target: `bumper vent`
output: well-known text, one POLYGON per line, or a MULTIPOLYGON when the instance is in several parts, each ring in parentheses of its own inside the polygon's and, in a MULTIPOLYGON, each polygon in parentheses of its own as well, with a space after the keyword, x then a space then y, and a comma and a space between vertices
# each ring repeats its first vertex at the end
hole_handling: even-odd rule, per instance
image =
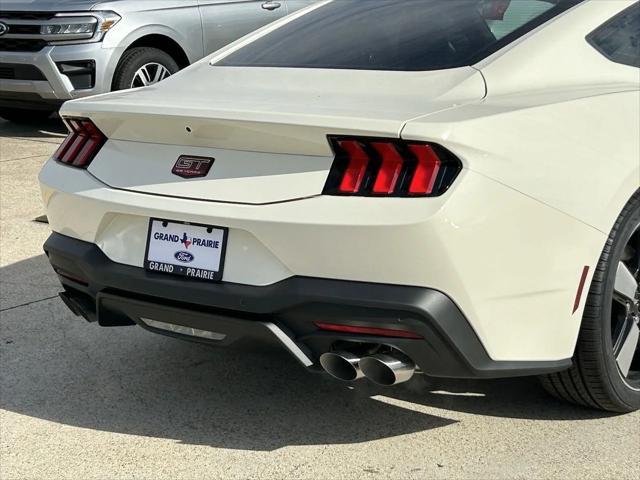
POLYGON ((32 65, 22 64, 14 64, 0 63, 0 79, 11 80, 45 81, 47 79, 42 72, 36 67, 32 65))

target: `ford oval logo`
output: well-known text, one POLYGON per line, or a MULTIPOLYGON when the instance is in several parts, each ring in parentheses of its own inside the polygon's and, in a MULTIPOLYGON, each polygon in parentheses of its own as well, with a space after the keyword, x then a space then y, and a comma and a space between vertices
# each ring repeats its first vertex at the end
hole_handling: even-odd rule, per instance
POLYGON ((174 256, 179 262, 186 263, 190 263, 194 260, 194 256, 190 253, 185 251, 177 251, 174 256))
POLYGON ((8 29, 8 27, 5 23, 1 22, 0 23, 0 36, 1 36, 7 33, 8 29))

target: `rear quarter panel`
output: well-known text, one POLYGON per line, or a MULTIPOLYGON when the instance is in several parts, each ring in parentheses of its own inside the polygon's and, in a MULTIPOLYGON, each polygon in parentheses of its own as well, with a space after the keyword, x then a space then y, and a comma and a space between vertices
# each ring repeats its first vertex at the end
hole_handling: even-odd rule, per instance
POLYGON ((480 105, 471 105, 434 115, 420 122, 408 125, 403 132, 403 137, 418 140, 431 140, 443 143, 463 159, 466 167, 497 181, 608 234, 625 204, 640 186, 640 91, 609 92, 602 90, 597 95, 559 101, 541 95, 533 105, 531 96, 488 100, 480 105))
POLYGON ((640 69, 612 62, 590 45, 586 38, 590 33, 633 4, 633 0, 587 0, 476 65, 484 77, 487 87, 487 97, 480 103, 418 119, 409 123, 403 131, 404 138, 442 141, 459 154, 469 168, 571 216, 607 234, 627 201, 640 186, 640 69))

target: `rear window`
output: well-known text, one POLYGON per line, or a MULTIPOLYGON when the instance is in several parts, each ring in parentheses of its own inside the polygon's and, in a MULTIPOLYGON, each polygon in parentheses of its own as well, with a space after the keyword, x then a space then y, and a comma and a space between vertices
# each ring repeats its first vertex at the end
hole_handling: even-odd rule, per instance
POLYGON ((550 19, 583 0, 334 0, 329 3, 271 32, 219 61, 219 66, 240 66, 415 71, 437 70, 472 65, 550 19))

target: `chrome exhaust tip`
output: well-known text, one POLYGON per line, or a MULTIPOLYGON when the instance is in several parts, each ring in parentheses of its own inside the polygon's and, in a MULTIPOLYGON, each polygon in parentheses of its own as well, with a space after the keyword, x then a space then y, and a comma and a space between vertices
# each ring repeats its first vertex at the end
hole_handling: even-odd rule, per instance
POLYGON ((363 373, 359 366, 360 360, 360 356, 354 353, 345 351, 326 352, 320 356, 320 363, 323 368, 328 374, 337 379, 344 381, 354 381, 363 377, 363 373))
POLYGON ((409 381, 413 377, 416 367, 415 363, 407 356, 398 352, 378 354, 362 358, 359 363, 359 367, 366 378, 379 385, 386 386, 390 386, 395 385, 409 381))

